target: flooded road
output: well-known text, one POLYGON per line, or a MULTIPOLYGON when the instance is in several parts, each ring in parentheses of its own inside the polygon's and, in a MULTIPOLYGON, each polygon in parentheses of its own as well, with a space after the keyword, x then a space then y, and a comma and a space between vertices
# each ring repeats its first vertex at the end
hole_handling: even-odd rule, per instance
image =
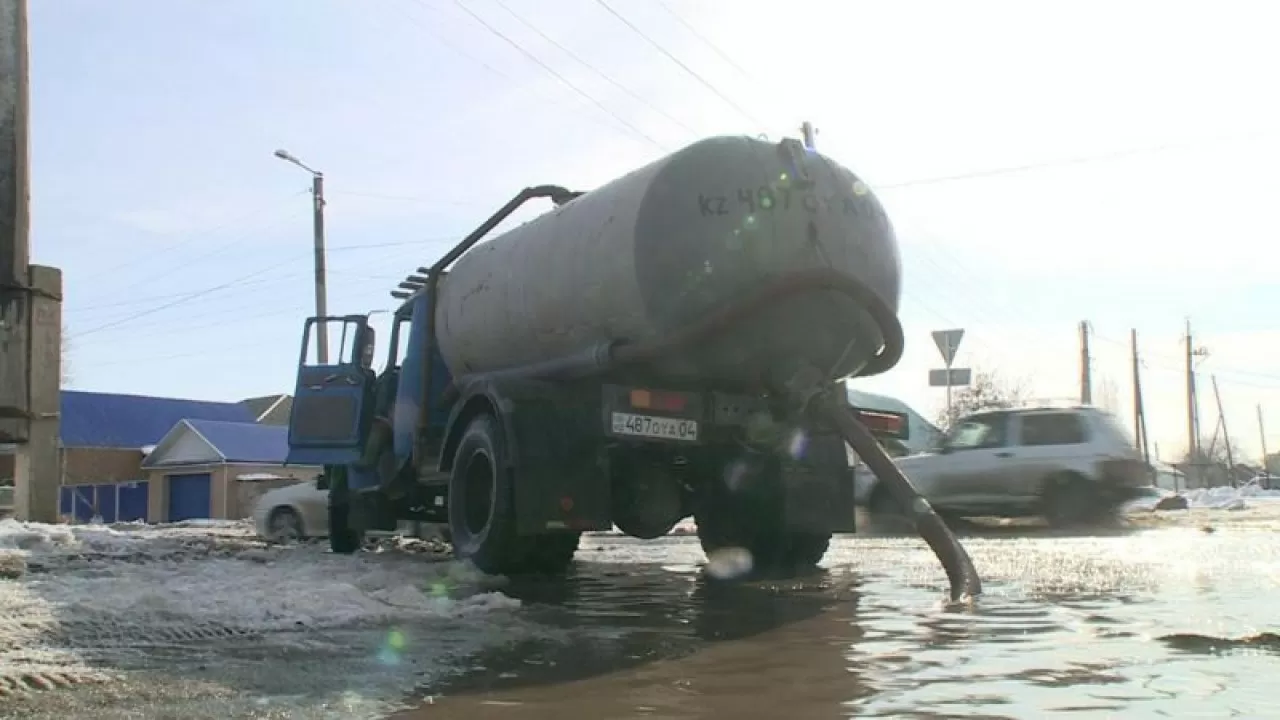
POLYGON ((245 528, 9 529, 10 557, 27 568, 0 582, 0 718, 398 718, 514 719, 944 717, 1037 718, 1059 713, 1083 717, 1280 717, 1274 686, 1280 667, 1279 613, 1273 601, 1280 591, 1280 501, 1250 500, 1247 509, 1207 509, 1130 516, 1127 526, 1075 536, 1016 526, 968 528, 963 539, 984 579, 986 594, 970 607, 946 607, 946 576, 921 540, 875 533, 838 540, 819 573, 789 580, 724 583, 705 580, 697 538, 676 535, 651 543, 604 535, 586 540, 572 576, 562 581, 491 582, 442 557, 398 546, 348 557, 330 555, 321 544, 280 548, 256 542, 245 528))
POLYGON ((525 644, 475 657, 478 668, 434 689, 429 706, 402 717, 487 718, 951 717, 1036 718, 1052 714, 1095 717, 1280 717, 1274 685, 1280 674, 1280 639, 1265 634, 1280 629, 1274 598, 1280 590, 1279 505, 1238 512, 1163 514, 1143 522, 1150 529, 1085 538, 994 531, 965 541, 986 582, 986 595, 970 609, 944 609, 945 580, 934 559, 919 541, 906 538, 857 538, 841 541, 828 558, 829 571, 801 580, 725 585, 702 580, 696 538, 669 538, 662 543, 604 542, 587 551, 581 574, 564 587, 512 586, 507 591, 525 599, 528 615, 563 628, 570 641, 525 644))

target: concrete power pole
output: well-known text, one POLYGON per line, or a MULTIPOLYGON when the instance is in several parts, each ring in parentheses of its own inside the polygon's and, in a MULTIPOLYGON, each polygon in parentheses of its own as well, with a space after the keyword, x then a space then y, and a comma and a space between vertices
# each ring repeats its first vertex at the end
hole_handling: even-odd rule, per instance
MULTIPOLYGON (((314 275, 315 312, 318 317, 327 317, 326 258, 324 212, 325 205, 323 173, 312 168, 286 150, 277 148, 273 156, 299 167, 312 175, 313 216, 314 275)), ((328 365, 328 323, 319 322, 315 324, 317 348, 317 362, 321 365, 328 365)))
MULTIPOLYGON (((313 241, 314 263, 314 290, 316 314, 321 317, 327 317, 327 280, 324 214, 325 201, 324 196, 324 175, 316 171, 313 175, 313 241)), ((328 335, 326 322, 316 323, 318 346, 318 360, 321 365, 328 365, 328 335)))
POLYGON ((1081 355, 1080 364, 1080 391, 1081 403, 1087 405, 1092 404, 1091 371, 1091 360, 1089 344, 1089 330, 1088 321, 1081 321, 1079 326, 1081 355))
POLYGON ((1138 448, 1142 451, 1145 462, 1151 461, 1147 434, 1144 405, 1141 382, 1140 361, 1138 350, 1136 329, 1131 329, 1132 375, 1134 411, 1134 433, 1138 448))
POLYGON ((1271 472, 1268 463, 1266 437, 1264 425, 1263 414, 1261 404, 1258 404, 1256 407, 1258 426, 1260 437, 1262 460, 1262 464, 1264 475, 1270 476, 1271 472))
POLYGON ((25 0, 0 0, 0 444, 26 442, 29 413, 28 380, 29 255, 28 122, 28 56, 25 0))
POLYGON ((29 49, 27 33, 27 0, 0 0, 0 443, 16 446, 15 479, 15 514, 20 521, 57 522, 59 482, 58 455, 61 354, 61 272, 55 268, 29 265, 29 49))
POLYGON ((1195 372, 1195 358, 1207 356, 1208 352, 1205 348, 1195 348, 1189 318, 1186 323, 1185 347, 1187 407, 1188 457, 1194 463, 1199 462, 1200 457, 1198 403, 1195 372))
POLYGON ((1227 477, 1230 484, 1234 488, 1237 484, 1235 480, 1233 450, 1226 422, 1218 385, 1215 374, 1211 380, 1216 405, 1218 413, 1218 424, 1222 431, 1227 455, 1227 477))

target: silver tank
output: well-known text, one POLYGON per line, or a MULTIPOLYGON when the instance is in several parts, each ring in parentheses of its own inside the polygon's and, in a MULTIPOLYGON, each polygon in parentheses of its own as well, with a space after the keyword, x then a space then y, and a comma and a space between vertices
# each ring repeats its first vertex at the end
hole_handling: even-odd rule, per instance
MULTIPOLYGON (((716 137, 694 143, 479 245, 460 257, 442 283, 438 304, 437 326, 440 351, 454 375, 509 368, 564 357, 605 341, 654 342, 769 283, 801 270, 830 269, 863 283, 897 316, 902 272, 895 235, 881 204, 850 171, 818 153, 748 137, 716 137)), ((800 358, 839 378, 862 373, 884 342, 884 332, 860 305, 841 293, 816 291, 773 304, 749 322, 651 368, 662 375, 747 386, 769 367, 800 358)))

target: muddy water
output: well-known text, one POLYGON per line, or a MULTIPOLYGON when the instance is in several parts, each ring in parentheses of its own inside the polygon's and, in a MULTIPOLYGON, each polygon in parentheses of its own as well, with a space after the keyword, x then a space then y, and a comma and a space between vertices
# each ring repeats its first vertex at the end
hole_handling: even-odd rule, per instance
POLYGON ((557 630, 554 638, 520 643, 473 659, 473 669, 450 682, 425 688, 431 703, 406 717, 459 718, 719 718, 952 717, 1035 718, 1063 714, 1079 717, 1280 717, 1280 642, 1267 632, 1280 632, 1280 507, 1243 512, 1152 517, 1138 531, 1089 536, 1047 536, 1021 531, 991 532, 965 541, 986 581, 987 594, 973 607, 947 610, 941 602, 946 580, 923 544, 909 538, 855 538, 836 544, 825 572, 803 579, 728 585, 704 582, 698 571, 701 554, 692 538, 672 538, 658 544, 600 540, 586 550, 579 574, 568 583, 512 585, 507 591, 525 600, 528 617, 557 630))

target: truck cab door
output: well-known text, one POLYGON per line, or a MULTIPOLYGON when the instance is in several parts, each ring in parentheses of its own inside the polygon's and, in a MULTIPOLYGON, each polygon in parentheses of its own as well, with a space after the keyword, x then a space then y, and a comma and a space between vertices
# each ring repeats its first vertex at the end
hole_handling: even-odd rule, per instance
POLYGON ((289 464, 323 465, 343 465, 357 462, 361 453, 372 417, 375 374, 369 363, 373 350, 374 332, 364 315, 339 317, 311 317, 305 323, 296 385, 289 426, 289 464), (319 352, 322 326, 327 336, 327 357, 321 360, 319 352))

